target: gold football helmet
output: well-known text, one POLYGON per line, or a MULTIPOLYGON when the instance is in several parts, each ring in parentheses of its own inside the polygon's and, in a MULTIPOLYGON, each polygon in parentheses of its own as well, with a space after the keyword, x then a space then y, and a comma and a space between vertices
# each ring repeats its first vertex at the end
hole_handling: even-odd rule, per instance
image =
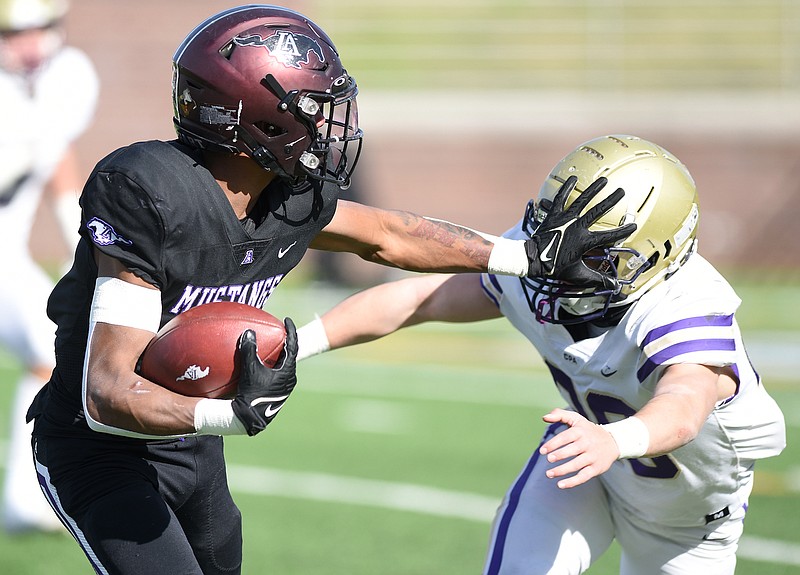
POLYGON ((530 202, 522 223, 524 231, 530 235, 543 220, 560 186, 572 175, 578 178, 577 185, 567 201, 567 205, 600 176, 608 179, 606 186, 587 206, 587 211, 618 188, 623 188, 625 195, 616 205, 589 228, 593 231, 612 229, 624 224, 634 223, 638 226, 633 233, 616 245, 584 254, 583 264, 601 272, 607 280, 603 286, 580 286, 543 278, 521 278, 532 310, 540 321, 569 324, 595 320, 607 314, 610 309, 629 305, 677 270, 695 250, 699 213, 698 197, 694 181, 686 167, 665 149, 651 142, 629 135, 610 135, 591 140, 580 145, 557 164, 543 184, 536 200, 530 202))
POLYGON ((68 0, 0 0, 0 32, 19 31, 36 28, 43 28, 54 25, 64 17, 68 9, 68 0))
POLYGON ((67 0, 0 0, 0 67, 13 74, 28 78, 55 55, 64 43, 64 30, 61 24, 68 8, 67 0))

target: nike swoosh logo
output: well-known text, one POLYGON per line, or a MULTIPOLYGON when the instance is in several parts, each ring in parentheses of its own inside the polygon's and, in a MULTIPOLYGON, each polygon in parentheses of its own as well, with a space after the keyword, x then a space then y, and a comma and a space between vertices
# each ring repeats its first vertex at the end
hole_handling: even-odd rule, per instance
POLYGON ((274 416, 274 415, 278 413, 285 403, 282 403, 277 406, 275 406, 271 405, 266 408, 265 413, 265 417, 270 418, 274 416))
POLYGON ((295 241, 287 247, 286 248, 282 248, 278 250, 278 257, 279 259, 283 258, 286 254, 297 242, 298 241, 295 241))
POLYGON ((615 374, 619 370, 611 370, 608 366, 604 366, 601 370, 600 374, 605 377, 609 377, 615 374))
POLYGON ((551 261, 552 257, 548 254, 553 247, 558 236, 554 235, 549 243, 543 252, 540 256, 540 260, 543 262, 551 261))
POLYGON ((269 418, 278 413, 285 403, 285 401, 288 397, 288 394, 280 397, 265 397, 257 398, 251 401, 251 406, 254 407, 263 403, 268 403, 272 404, 266 407, 265 412, 265 416, 269 418), (275 402, 278 405, 274 405, 275 402))

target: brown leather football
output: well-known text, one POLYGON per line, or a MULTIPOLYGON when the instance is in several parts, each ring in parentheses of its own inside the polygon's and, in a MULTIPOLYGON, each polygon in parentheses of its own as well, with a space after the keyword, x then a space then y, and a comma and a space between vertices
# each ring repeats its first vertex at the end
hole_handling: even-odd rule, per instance
POLYGON ((176 316, 162 327, 140 356, 138 371, 144 377, 166 388, 183 395, 212 398, 230 398, 236 395, 240 368, 237 346, 241 333, 250 328, 255 332, 259 357, 266 366, 272 367, 282 353, 286 334, 283 322, 265 311, 248 305, 232 302, 214 302, 192 308, 176 316))

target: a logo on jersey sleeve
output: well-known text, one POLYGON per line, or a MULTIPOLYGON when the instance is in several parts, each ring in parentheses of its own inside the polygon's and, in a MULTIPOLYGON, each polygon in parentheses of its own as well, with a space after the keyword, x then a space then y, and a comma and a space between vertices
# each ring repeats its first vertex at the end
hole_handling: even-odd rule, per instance
POLYGON ((284 30, 282 30, 264 39, 259 33, 247 36, 241 36, 234 38, 234 43, 239 46, 263 46, 269 54, 285 66, 301 70, 301 64, 309 64, 309 54, 314 52, 320 62, 325 62, 324 54, 319 44, 312 38, 303 34, 299 34, 284 30))
POLYGON ((119 243, 128 245, 132 245, 133 242, 117 234, 112 226, 106 222, 98 218, 94 217, 87 222, 86 227, 90 232, 94 243, 101 246, 107 246, 115 243, 119 243))

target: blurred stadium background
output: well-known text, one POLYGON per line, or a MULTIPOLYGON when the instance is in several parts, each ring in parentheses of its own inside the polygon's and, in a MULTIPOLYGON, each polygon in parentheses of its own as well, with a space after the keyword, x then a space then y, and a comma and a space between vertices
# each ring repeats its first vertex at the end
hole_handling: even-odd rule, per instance
MULTIPOLYGON (((513 223, 549 168, 578 143, 604 133, 630 133, 660 142, 685 162, 697 180, 702 202, 701 250, 718 265, 795 275, 800 262, 792 231, 800 208, 800 5, 797 0, 675 0, 666 4, 642 0, 361 0, 299 0, 285 4, 311 16, 332 36, 348 69, 359 80, 361 120, 367 139, 357 186, 365 200, 384 207, 400 207, 450 219, 499 233, 513 223)), ((188 30, 210 14, 238 3, 215 0, 74 0, 69 23, 70 39, 93 57, 103 81, 100 106, 94 127, 80 143, 87 170, 106 152, 137 139, 171 137, 170 57, 188 30)))
MULTIPOLYGON (((366 133, 365 151, 354 189, 364 202, 438 216, 499 234, 513 224, 551 166, 578 143, 604 133, 631 133, 656 141, 680 157, 695 176, 701 196, 700 251, 730 275, 745 300, 741 320, 757 366, 786 411, 791 439, 800 437, 798 373, 800 344, 800 252, 795 235, 800 212, 800 4, 799 0, 510 0, 300 0, 283 4, 307 14, 332 36, 348 69, 359 80, 361 123, 366 133)), ((383 342, 314 359, 301 366, 306 392, 256 450, 246 440, 229 442, 232 485, 245 514, 246 573, 269 572, 300 574, 370 573, 407 574, 479 572, 492 510, 540 433, 539 413, 559 403, 533 353, 502 322, 473 328, 428 326, 383 342), (493 387, 490 407, 477 404, 489 381, 493 387)), ((68 38, 91 55, 102 78, 100 107, 93 127, 79 143, 86 172, 106 153, 138 139, 172 138, 170 92, 171 54, 189 30, 207 16, 239 3, 213 0, 72 0, 68 38)), ((750 516, 739 574, 800 574, 798 450, 792 444, 784 456, 765 463, 750 516)), ((312 282, 321 263, 311 256, 267 307, 304 323, 355 287, 387 277, 378 270, 342 255, 334 264, 346 270, 343 288, 312 282)), ((18 541, 0 538, 0 571, 12 574, 88 572, 73 543, 41 537, 18 541)), ((60 253, 47 237, 48 213, 43 212, 34 248, 45 263, 60 253)), ((9 380, 17 371, 12 361, 0 353, 0 380, 9 380)), ((614 573, 613 555, 592 574, 614 573)), ((2 386, 0 403, 7 404, 10 386, 2 386)))

